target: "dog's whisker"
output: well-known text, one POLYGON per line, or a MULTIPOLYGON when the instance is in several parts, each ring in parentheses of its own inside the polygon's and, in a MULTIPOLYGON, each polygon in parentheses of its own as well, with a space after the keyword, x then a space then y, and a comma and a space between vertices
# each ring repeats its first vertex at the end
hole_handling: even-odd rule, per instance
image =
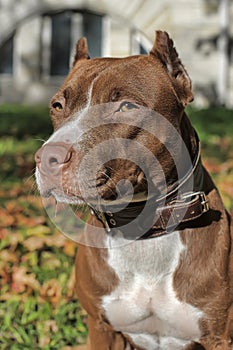
POLYGON ((41 141, 39 142, 45 143, 47 141, 41 138, 36 138, 33 140, 37 141, 41 141))
POLYGON ((32 174, 24 179, 25 184, 26 184, 32 180, 36 179, 35 178, 35 173, 32 174))

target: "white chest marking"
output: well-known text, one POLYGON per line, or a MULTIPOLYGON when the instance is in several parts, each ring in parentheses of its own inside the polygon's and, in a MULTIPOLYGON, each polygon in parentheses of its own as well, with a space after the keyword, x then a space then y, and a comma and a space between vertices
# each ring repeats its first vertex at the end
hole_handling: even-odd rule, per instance
POLYGON ((129 335, 137 345, 148 350, 162 349, 177 350, 181 349, 192 340, 197 340, 201 334, 198 325, 198 321, 202 316, 202 312, 190 305, 179 301, 173 288, 173 274, 178 265, 180 254, 184 248, 177 232, 167 237, 162 237, 154 239, 142 241, 136 241, 119 248, 109 249, 108 263, 113 269, 118 276, 120 282, 117 288, 109 295, 102 297, 102 305, 105 311, 107 317, 116 330, 129 335))

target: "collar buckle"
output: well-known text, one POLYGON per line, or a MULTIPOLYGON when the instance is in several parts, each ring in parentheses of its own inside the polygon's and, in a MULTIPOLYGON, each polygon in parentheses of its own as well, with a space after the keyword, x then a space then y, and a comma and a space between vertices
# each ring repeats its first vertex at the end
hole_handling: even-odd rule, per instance
POLYGON ((206 192, 200 191, 196 191, 198 192, 194 192, 181 195, 181 199, 184 200, 194 197, 194 198, 198 197, 202 206, 203 213, 207 212, 209 209, 209 201, 205 193, 206 192))
POLYGON ((200 194, 201 203, 203 207, 203 213, 207 212, 209 209, 209 202, 207 197, 205 193, 204 192, 200 192, 199 196, 200 194))

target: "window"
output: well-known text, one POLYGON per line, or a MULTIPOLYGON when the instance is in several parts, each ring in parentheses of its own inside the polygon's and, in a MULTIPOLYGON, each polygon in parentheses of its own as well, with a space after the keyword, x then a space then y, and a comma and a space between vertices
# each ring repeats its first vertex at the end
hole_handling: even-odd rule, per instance
POLYGON ((91 57, 100 57, 102 54, 101 50, 102 46, 102 27, 103 17, 92 13, 85 13, 83 16, 83 34, 87 39, 89 47, 89 52, 91 57))
POLYGON ((50 68, 50 75, 54 76, 59 75, 65 75, 68 73, 69 65, 69 60, 71 45, 71 38, 70 34, 71 30, 71 17, 69 12, 64 12, 66 13, 56 14, 51 17, 51 45, 50 68))
POLYGON ((7 74, 12 75, 13 73, 13 42, 14 36, 12 35, 8 40, 3 43, 0 48, 0 74, 7 74))
POLYGON ((148 50, 146 49, 145 48, 141 43, 139 46, 140 47, 139 52, 141 54, 148 54, 148 50))
POLYGON ((102 29, 103 16, 101 15, 88 12, 80 12, 67 10, 59 13, 49 13, 44 15, 42 20, 41 43, 41 73, 43 77, 56 76, 65 76, 68 72, 70 67, 70 63, 74 53, 74 49, 77 39, 83 36, 87 37, 90 55, 90 57, 102 56, 102 37, 103 27, 102 29))

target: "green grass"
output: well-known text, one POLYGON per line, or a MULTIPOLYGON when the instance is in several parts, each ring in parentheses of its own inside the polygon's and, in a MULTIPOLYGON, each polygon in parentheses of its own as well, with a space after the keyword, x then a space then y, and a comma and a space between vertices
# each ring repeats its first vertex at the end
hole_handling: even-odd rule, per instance
POLYGON ((49 117, 49 109, 44 106, 6 105, 0 105, 0 155, 1 163, 0 180, 12 178, 18 178, 25 175, 27 176, 31 174, 34 167, 34 154, 43 142, 51 134, 53 129, 49 117))
POLYGON ((220 163, 227 161, 233 156, 233 110, 226 109, 221 107, 218 108, 210 108, 207 110, 199 110, 192 108, 188 108, 188 114, 199 135, 200 139, 202 143, 202 147, 206 158, 209 157, 216 159, 220 163))
POLYGON ((24 139, 28 137, 35 139, 37 138, 42 139, 52 133, 52 125, 49 119, 49 111, 47 107, 43 106, 35 106, 13 105, 9 105, 5 104, 0 106, 0 119, 1 123, 0 130, 0 137, 5 136, 13 136, 19 140, 24 139))
POLYGON ((24 302, 13 298, 6 303, 1 304, 0 314, 2 321, 0 345, 2 350, 12 350, 27 349, 31 350, 42 349, 61 349, 66 346, 76 344, 83 342, 83 338, 82 334, 87 331, 83 325, 82 312, 77 302, 73 301, 68 303, 61 303, 55 312, 50 302, 41 303, 35 296, 28 296, 24 302))
POLYGON ((36 196, 33 190, 33 181, 28 180, 12 178, 3 184, 0 195, 0 318, 0 349, 14 350, 23 349, 61 349, 67 345, 76 345, 85 341, 86 337, 86 314, 81 308, 74 292, 74 259, 77 246, 60 233, 52 224, 47 217, 41 203, 40 197, 36 196))
POLYGON ((188 107, 187 112, 191 119, 193 123, 197 129, 202 141, 208 141, 209 137, 214 135, 220 137, 224 137, 228 136, 233 140, 233 110, 228 109, 221 107, 214 107, 206 109, 200 109, 202 110, 188 107))
MULTIPOLYGON (((76 298, 74 288, 74 274, 73 270, 76 244, 64 237, 50 221, 47 216, 37 192, 33 177, 34 167, 34 154, 41 144, 41 139, 47 139, 52 132, 52 128, 46 107, 16 106, 5 105, 0 107, 0 159, 1 163, 0 178, 1 183, 0 194, 0 350, 18 350, 22 349, 39 350, 61 350, 67 346, 74 346, 85 341, 87 333, 86 324, 86 315, 76 298)), ((200 110, 189 108, 188 113, 199 134, 202 144, 204 165, 209 169, 219 188, 228 209, 233 212, 233 111, 220 108, 216 109, 200 110)))
POLYGON ((193 108, 188 108, 188 114, 200 137, 202 148, 202 157, 204 164, 211 174, 223 198, 225 205, 230 212, 233 212, 233 110, 227 109, 220 107, 200 110, 193 108))
POLYGON ((63 236, 49 220, 44 210, 34 182, 33 175, 35 166, 34 159, 34 154, 42 143, 42 139, 47 139, 52 132, 52 128, 49 118, 48 108, 44 107, 18 106, 11 106, 5 105, 0 107, 0 158, 1 162, 0 179, 1 183, 0 196, 0 350, 38 349, 49 350, 60 350, 68 346, 72 347, 84 342, 87 334, 86 323, 86 314, 81 308, 74 291, 74 263, 75 253, 77 248, 75 244, 63 236))

